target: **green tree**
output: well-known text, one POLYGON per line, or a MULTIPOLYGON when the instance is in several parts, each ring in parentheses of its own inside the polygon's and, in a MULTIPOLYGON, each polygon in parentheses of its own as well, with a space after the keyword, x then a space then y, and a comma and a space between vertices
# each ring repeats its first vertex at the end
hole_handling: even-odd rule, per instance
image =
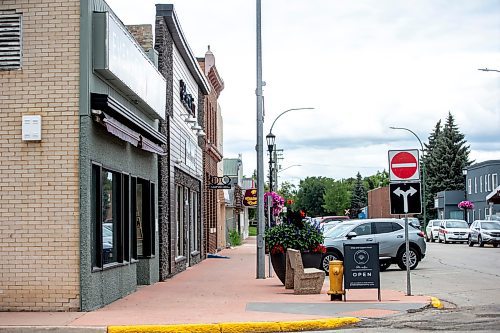
POLYGON ((323 207, 326 213, 333 215, 344 215, 346 209, 350 208, 351 194, 351 189, 350 184, 343 180, 336 180, 338 181, 333 181, 329 184, 327 186, 324 197, 324 203, 323 207))
POLYGON ((323 207, 324 203, 324 196, 326 189, 328 181, 327 177, 306 177, 305 179, 300 181, 299 188, 296 199, 295 206, 298 209, 303 210, 310 216, 323 216, 325 211, 323 207))
POLYGON ((426 207, 430 213, 429 218, 435 217, 435 212, 429 208, 433 207, 433 198, 438 192, 448 190, 464 190, 464 183, 462 170, 467 167, 473 162, 469 161, 470 147, 465 139, 465 136, 459 130, 451 113, 449 112, 444 126, 441 131, 441 122, 439 121, 436 126, 434 131, 429 138, 429 144, 426 144, 427 153, 424 159, 426 170, 426 180, 427 198, 426 207))
POLYGON ((384 169, 383 171, 379 171, 374 175, 372 175, 367 177, 363 180, 365 188, 368 190, 372 190, 376 188, 381 187, 388 186, 390 181, 389 180, 389 173, 384 169))
POLYGON ((362 178, 360 173, 358 171, 356 178, 356 182, 352 193, 350 207, 350 217, 356 218, 363 208, 367 206, 367 193, 365 187, 364 187, 362 178))

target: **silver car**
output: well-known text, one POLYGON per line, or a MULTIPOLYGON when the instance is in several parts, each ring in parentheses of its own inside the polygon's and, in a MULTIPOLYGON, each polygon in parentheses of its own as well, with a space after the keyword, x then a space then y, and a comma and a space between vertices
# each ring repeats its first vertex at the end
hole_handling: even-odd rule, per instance
POLYGON ((472 223, 469 230, 468 240, 468 244, 471 248, 476 242, 482 248, 486 243, 491 244, 495 247, 498 247, 498 244, 500 244, 500 221, 488 220, 477 220, 472 223))
MULTIPOLYGON (((404 226, 406 221, 400 219, 362 219, 342 222, 335 227, 324 234, 325 239, 324 244, 328 251, 323 255, 321 268, 328 274, 329 272, 329 262, 333 260, 343 260, 343 244, 375 243, 379 244, 380 267, 381 271, 386 270, 390 265, 396 263, 402 270, 406 269, 405 232, 404 226)), ((420 260, 425 257, 426 249, 426 245, 423 232, 411 226, 408 229, 410 245, 410 269, 416 268, 420 260)))

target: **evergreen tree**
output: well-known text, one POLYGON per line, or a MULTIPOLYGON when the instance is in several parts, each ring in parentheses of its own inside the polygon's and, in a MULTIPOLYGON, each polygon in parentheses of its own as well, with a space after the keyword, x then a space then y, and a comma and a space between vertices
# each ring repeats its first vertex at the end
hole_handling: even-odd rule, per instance
POLYGON ((472 164, 469 160, 470 146, 466 144, 465 136, 459 130, 451 113, 449 113, 442 131, 440 121, 436 126, 434 133, 429 138, 429 144, 426 146, 428 150, 424 160, 426 169, 426 183, 427 201, 426 206, 429 212, 429 218, 432 218, 434 210, 429 210, 433 205, 433 198, 438 192, 448 190, 464 190, 465 187, 462 170, 472 164))
POLYGON ((436 218, 434 209, 432 209, 434 206, 434 197, 433 193, 437 193, 437 186, 435 186, 434 175, 437 174, 436 170, 439 165, 439 158, 435 149, 439 137, 442 131, 441 120, 439 120, 435 126, 434 131, 430 135, 428 139, 428 144, 424 143, 426 154, 422 157, 422 161, 423 167, 421 169, 422 173, 425 167, 426 175, 426 199, 424 204, 423 202, 424 209, 426 209, 426 214, 428 219, 436 218))
POLYGON ((360 173, 358 171, 356 178, 355 186, 354 187, 351 198, 350 215, 352 218, 356 218, 363 208, 367 206, 367 192, 363 183, 362 178, 360 173))

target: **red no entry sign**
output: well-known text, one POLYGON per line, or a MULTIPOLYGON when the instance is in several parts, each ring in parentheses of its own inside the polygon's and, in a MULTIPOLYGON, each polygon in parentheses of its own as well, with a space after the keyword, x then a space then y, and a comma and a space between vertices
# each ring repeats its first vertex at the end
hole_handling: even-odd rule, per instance
POLYGON ((394 181, 419 180, 419 169, 418 154, 418 150, 405 150, 403 151, 389 151, 389 158, 390 180, 394 181))

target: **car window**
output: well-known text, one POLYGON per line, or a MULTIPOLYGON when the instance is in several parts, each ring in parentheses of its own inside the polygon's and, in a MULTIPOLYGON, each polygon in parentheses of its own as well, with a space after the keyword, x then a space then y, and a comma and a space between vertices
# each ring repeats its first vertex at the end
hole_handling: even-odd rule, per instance
POLYGON ((447 221, 446 223, 446 227, 449 228, 468 228, 468 226, 466 222, 464 221, 447 221))
POLYGON ((391 223, 390 222, 392 231, 397 231, 403 229, 403 226, 398 223, 392 222, 391 223))
POLYGON ((324 237, 327 238, 337 238, 341 236, 347 232, 347 230, 349 230, 354 226, 351 224, 345 224, 343 223, 338 225, 324 233, 324 237))
POLYGON ((500 229, 500 223, 495 221, 490 221, 492 222, 483 222, 481 223, 481 227, 486 230, 491 230, 500 229))
POLYGON ((376 233, 378 234, 389 233, 393 231, 392 224, 393 223, 383 222, 377 222, 375 223, 376 233))
POLYGON ((360 225, 353 229, 352 231, 357 233, 356 234, 359 236, 364 235, 368 235, 372 234, 372 232, 371 223, 366 223, 361 225, 360 225))
POLYGON ((433 226, 439 226, 440 222, 441 221, 434 221, 433 224, 433 226))

